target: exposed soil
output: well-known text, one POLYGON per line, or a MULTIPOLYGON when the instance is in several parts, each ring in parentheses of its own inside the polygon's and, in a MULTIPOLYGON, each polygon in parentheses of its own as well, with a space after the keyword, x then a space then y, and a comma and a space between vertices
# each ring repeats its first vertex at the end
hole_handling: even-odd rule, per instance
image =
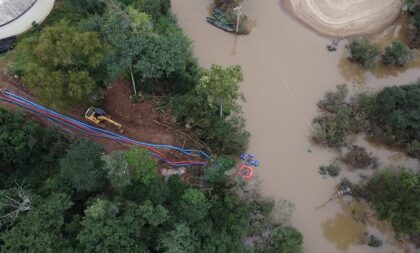
POLYGON ((183 144, 178 142, 175 133, 160 125, 155 122, 161 122, 168 125, 172 125, 176 122, 168 112, 158 112, 154 109, 156 106, 152 100, 145 101, 140 103, 134 103, 131 101, 132 91, 129 83, 122 81, 118 81, 110 86, 105 99, 104 108, 106 112, 112 116, 112 119, 123 125, 124 135, 141 140, 146 140, 153 143, 164 144, 181 145, 183 144))
MULTIPOLYGON (((119 81, 110 85, 105 98, 104 109, 110 115, 112 119, 122 124, 125 136, 141 141, 159 144, 166 144, 189 147, 202 148, 201 144, 188 134, 180 130, 170 112, 164 112, 156 110, 156 100, 150 99, 137 104, 132 103, 130 97, 132 93, 130 88, 130 84, 124 81, 119 81)), ((78 136, 88 138, 103 145, 107 152, 129 148, 110 140, 96 138, 56 124, 35 114, 25 111, 30 118, 44 125, 53 126, 59 126, 59 130, 78 136)), ((5 89, 18 95, 29 99, 37 103, 37 99, 33 97, 28 89, 27 90, 20 80, 11 76, 0 74, 0 88, 5 89)), ((85 106, 72 109, 71 113, 66 113, 71 117, 82 121, 86 121, 84 118, 85 106)), ((4 102, 0 102, 0 106, 13 110, 21 110, 21 108, 4 102)), ((105 125, 106 129, 111 131, 118 132, 112 125, 105 125)))

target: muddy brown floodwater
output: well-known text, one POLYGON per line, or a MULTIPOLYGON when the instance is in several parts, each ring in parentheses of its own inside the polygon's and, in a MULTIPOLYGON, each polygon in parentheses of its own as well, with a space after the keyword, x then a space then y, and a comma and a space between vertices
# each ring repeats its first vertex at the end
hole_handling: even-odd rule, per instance
MULTIPOLYGON (((303 233, 305 251, 317 253, 350 252, 364 253, 377 252, 411 252, 408 248, 391 239, 389 225, 371 221, 365 226, 353 216, 360 205, 343 201, 332 201, 322 208, 318 208, 334 194, 334 188, 340 179, 323 179, 318 173, 319 166, 330 162, 334 155, 326 150, 312 146, 309 139, 311 121, 317 114, 316 104, 326 92, 341 83, 348 83, 351 90, 370 89, 378 89, 388 85, 404 83, 416 80, 420 75, 416 64, 410 68, 397 71, 388 75, 381 69, 379 73, 363 73, 359 67, 343 59, 346 55, 343 42, 337 52, 331 53, 326 50, 326 45, 331 42, 331 38, 322 37, 297 21, 286 12, 278 0, 259 0, 245 1, 243 5, 245 13, 255 21, 255 26, 249 36, 236 37, 207 24, 205 20, 211 0, 173 0, 172 5, 179 22, 193 42, 195 54, 203 66, 208 67, 213 63, 224 65, 238 64, 242 66, 246 78, 241 87, 247 100, 243 107, 247 121, 247 129, 251 132, 250 151, 256 154, 262 164, 257 171, 263 193, 276 199, 290 199, 296 207, 291 223, 303 233), (360 244, 360 237, 367 231, 371 231, 385 240, 384 246, 377 249, 360 244)), ((400 154, 371 147, 379 157, 382 164, 405 164, 418 169, 419 163, 400 154)), ((398 23, 377 37, 397 36, 402 29, 398 23)), ((342 173, 346 176, 356 176, 342 173)))

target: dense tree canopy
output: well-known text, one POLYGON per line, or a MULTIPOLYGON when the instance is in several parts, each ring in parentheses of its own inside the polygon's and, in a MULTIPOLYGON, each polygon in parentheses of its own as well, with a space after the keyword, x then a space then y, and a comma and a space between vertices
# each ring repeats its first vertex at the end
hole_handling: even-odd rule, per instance
MULTIPOLYGON (((372 120, 382 131, 380 134, 387 142, 399 145, 414 147, 416 144, 420 143, 420 83, 417 82, 409 85, 388 87, 378 93, 375 101, 377 106, 372 115, 372 120)), ((417 155, 414 149, 412 149, 413 155, 417 155)), ((420 152, 417 151, 419 156, 420 158, 420 152)))
POLYGON ((51 196, 36 203, 33 209, 24 214, 21 215, 15 225, 5 232, 0 235, 0 239, 4 244, 0 246, 2 252, 57 252, 69 250, 69 240, 63 233, 63 229, 65 225, 65 211, 69 209, 72 205, 70 198, 71 197, 64 193, 51 193, 51 196))
POLYGON ((63 21, 42 30, 39 36, 35 37, 30 37, 18 45, 21 54, 27 56, 20 62, 23 76, 24 83, 30 87, 32 91, 47 103, 62 106, 69 106, 75 103, 85 103, 88 97, 97 86, 99 84, 93 74, 100 66, 104 58, 104 47, 95 33, 91 32, 80 32, 69 24, 63 21))
POLYGON ((85 211, 85 215, 82 222, 81 221, 82 228, 77 238, 80 243, 80 248, 85 252, 148 252, 144 244, 135 239, 140 237, 141 229, 144 225, 145 221, 138 206, 133 203, 129 203, 125 209, 120 211, 120 209, 113 203, 107 200, 101 199, 96 199, 85 211))
POLYGON ((122 152, 115 152, 109 155, 102 155, 102 159, 104 162, 103 170, 104 169, 108 179, 114 189, 120 190, 131 184, 131 173, 129 169, 127 160, 126 159, 126 155, 122 152))
MULTIPOLYGON (((2 173, 10 173, 17 176, 23 175, 32 169, 34 173, 33 177, 34 181, 39 176, 48 174, 50 169, 58 166, 56 159, 63 154, 68 142, 66 138, 49 128, 39 125, 38 123, 26 121, 23 115, 11 113, 0 107, 0 166, 2 173)), ((37 183, 31 180, 32 185, 37 183)), ((0 177, 0 183, 4 178, 0 177)))
POLYGON ((209 71, 204 71, 201 75, 199 84, 192 90, 188 93, 175 99, 174 103, 175 115, 178 120, 184 122, 187 129, 193 129, 206 142, 226 153, 234 153, 244 150, 248 142, 249 134, 244 128, 245 123, 238 105, 238 100, 244 98, 239 90, 239 83, 243 80, 242 72, 239 66, 233 66, 225 68, 215 65, 213 65, 209 71))
POLYGON ((98 32, 102 37, 106 41, 114 48, 108 56, 107 67, 111 79, 117 78, 122 74, 132 70, 134 75, 139 79, 140 83, 153 80, 163 80, 167 78, 185 73, 191 60, 190 42, 176 26, 173 21, 167 22, 168 18, 159 15, 159 19, 153 20, 155 13, 150 13, 157 10, 148 10, 164 1, 151 1, 155 4, 147 5, 141 2, 151 2, 149 1, 132 1, 136 2, 129 6, 119 5, 116 4, 108 7, 104 15, 91 17, 85 22, 81 24, 84 29, 98 32), (136 6, 149 6, 146 8, 136 6))
POLYGON ((89 140, 84 140, 82 139, 71 145, 65 157, 61 160, 60 167, 60 175, 66 180, 78 191, 83 192, 89 192, 101 190, 104 184, 105 177, 102 168, 101 154, 102 148, 97 144, 89 140))
POLYGON ((418 235, 420 232, 420 219, 419 215, 420 211, 420 174, 404 170, 400 172, 385 171, 375 174, 370 180, 367 186, 369 197, 372 202, 375 209, 381 219, 386 219, 390 220, 395 230, 398 232, 406 233, 410 235, 418 235))
MULTIPOLYGON (((16 215, 14 222, 6 223, 4 218, 0 218, 0 245, 2 252, 94 252, 244 252, 254 245, 244 245, 243 240, 248 237, 259 238, 258 247, 254 248, 255 252, 268 252, 273 248, 293 252, 302 245, 301 236, 297 231, 283 231, 283 227, 273 223, 269 215, 273 207, 272 202, 247 197, 241 198, 234 192, 242 191, 233 178, 224 174, 236 164, 232 158, 223 157, 210 164, 208 168, 192 168, 194 177, 188 176, 188 182, 199 182, 205 190, 194 187, 176 175, 166 179, 157 175, 157 163, 149 157, 142 150, 134 149, 103 155, 101 147, 87 140, 78 140, 72 144, 65 155, 61 154, 52 158, 57 161, 61 160, 61 167, 40 175, 37 185, 23 183, 21 189, 28 198, 29 207, 16 215)), ((17 186, 14 182, 16 177, 1 170, 0 176, 8 187, 0 189, 0 217, 14 210, 11 206, 4 205, 6 197, 20 199, 14 193, 17 186)), ((26 174, 22 175, 23 179, 31 177, 33 168, 29 165, 26 174)), ((39 159, 43 159, 49 153, 43 153, 39 159)), ((24 145, 32 140, 22 139, 24 145)), ((39 132, 40 138, 48 132, 39 132)), ((22 165, 31 162, 23 160, 22 165)), ((4 122, 6 126, 14 122, 4 122)))

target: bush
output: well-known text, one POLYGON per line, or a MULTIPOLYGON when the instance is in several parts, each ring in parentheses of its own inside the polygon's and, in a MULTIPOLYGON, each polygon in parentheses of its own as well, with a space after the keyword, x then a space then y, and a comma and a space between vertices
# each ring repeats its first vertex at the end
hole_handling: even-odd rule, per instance
POLYGON ((406 2, 410 16, 409 26, 408 33, 408 39, 410 48, 418 48, 420 45, 420 6, 418 1, 416 0, 407 0, 406 2))
POLYGON ((349 46, 351 55, 350 60, 355 61, 359 63, 366 69, 370 69, 374 68, 377 61, 379 60, 380 56, 380 50, 378 45, 370 43, 367 39, 360 37, 359 37, 352 40, 349 46))
POLYGON ((337 186, 337 190, 340 191, 345 191, 347 189, 351 189, 351 191, 354 187, 353 183, 348 179, 347 178, 343 178, 337 186))
POLYGON ((291 227, 279 227, 273 230, 270 235, 268 245, 264 252, 275 253, 275 252, 288 253, 297 253, 302 252, 303 237, 301 233, 295 229, 291 227))
POLYGON ((367 241, 368 246, 373 247, 379 247, 383 245, 383 244, 382 240, 381 240, 375 236, 374 235, 370 235, 368 238, 368 243, 367 241))
POLYGON ((358 108, 346 101, 349 90, 346 85, 337 85, 336 90, 327 92, 323 99, 318 103, 318 107, 323 110, 322 115, 315 118, 312 123, 313 127, 313 132, 311 137, 314 142, 321 145, 334 148, 339 148, 347 144, 347 139, 349 135, 359 133, 364 125, 364 120, 356 113, 358 108))
POLYGON ((346 101, 347 96, 349 92, 347 86, 343 84, 344 85, 337 85, 336 90, 337 91, 329 91, 327 92, 322 100, 318 102, 318 107, 321 109, 331 113, 335 113, 340 109, 347 106, 346 101))
POLYGON ((407 149, 407 154, 413 157, 420 158, 420 141, 416 140, 415 140, 408 144, 407 145, 406 151, 407 149))
POLYGON ((393 42, 392 44, 385 49, 385 52, 382 57, 382 60, 385 64, 395 66, 403 66, 405 65, 413 59, 413 54, 411 50, 406 46, 400 42, 393 42))
POLYGON ((359 169, 364 169, 369 167, 370 166, 373 168, 377 167, 377 159, 372 157, 369 155, 364 147, 360 147, 355 145, 353 145, 350 150, 351 151, 347 152, 341 160, 346 164, 352 169, 354 170, 359 169))
POLYGON ((337 177, 339 174, 341 170, 341 168, 336 164, 331 164, 326 166, 322 165, 319 169, 319 173, 322 175, 328 175, 332 177, 337 177))
POLYGON ((336 113, 332 114, 325 114, 314 119, 312 125, 313 123, 314 130, 312 136, 312 140, 316 143, 325 146, 334 148, 338 148, 343 146, 347 144, 347 137, 352 134, 358 133, 360 130, 359 122, 355 120, 352 109, 347 106, 343 106, 342 108, 338 109, 336 113))
POLYGON ((147 13, 148 14, 152 16, 155 21, 156 21, 160 18, 169 14, 169 10, 171 6, 171 1, 169 0, 117 0, 117 1, 126 6, 132 6, 141 12, 147 13))

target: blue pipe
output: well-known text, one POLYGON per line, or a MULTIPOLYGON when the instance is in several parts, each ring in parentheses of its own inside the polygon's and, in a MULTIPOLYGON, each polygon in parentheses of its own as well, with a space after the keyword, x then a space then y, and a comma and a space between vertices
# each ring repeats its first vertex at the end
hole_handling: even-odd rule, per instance
POLYGON ((78 125, 82 125, 91 129, 97 131, 111 135, 121 139, 136 143, 136 144, 151 147, 162 149, 170 149, 178 151, 183 153, 187 155, 192 155, 195 153, 211 161, 211 157, 208 154, 201 150, 185 149, 178 147, 170 145, 154 144, 138 141, 134 140, 118 134, 114 133, 110 131, 95 127, 71 118, 44 107, 31 101, 21 97, 9 92, 4 92, 4 93, 17 99, 26 102, 39 109, 47 111, 53 114, 66 119, 73 122, 78 125))
MULTIPOLYGON (((164 145, 150 144, 137 141, 129 139, 124 136, 114 134, 114 133, 97 128, 91 126, 68 117, 60 114, 56 112, 25 99, 8 92, 3 92, 19 100, 19 102, 14 101, 9 99, 4 99, 0 98, 1 101, 6 101, 23 107, 35 113, 46 117, 50 120, 80 131, 85 133, 91 135, 98 137, 110 139, 119 143, 120 143, 117 138, 119 138, 136 143, 142 145, 151 147, 155 146, 168 148, 169 147, 180 151, 185 150, 180 148, 169 145, 164 145), (31 108, 29 105, 31 105, 38 109, 47 111, 54 115, 65 118, 70 121, 78 125, 82 125, 90 129, 95 131, 100 130, 99 132, 105 133, 107 134, 112 133, 110 137, 102 136, 94 134, 82 129, 76 127, 63 121, 42 113, 31 108)), ((154 152, 148 151, 148 154, 156 157, 166 163, 172 166, 177 167, 197 165, 206 165, 208 162, 183 163, 173 163, 167 160, 154 152)), ((196 151, 194 150, 186 150, 189 151, 196 151)), ((205 153, 201 151, 197 151, 200 152, 205 153)))

